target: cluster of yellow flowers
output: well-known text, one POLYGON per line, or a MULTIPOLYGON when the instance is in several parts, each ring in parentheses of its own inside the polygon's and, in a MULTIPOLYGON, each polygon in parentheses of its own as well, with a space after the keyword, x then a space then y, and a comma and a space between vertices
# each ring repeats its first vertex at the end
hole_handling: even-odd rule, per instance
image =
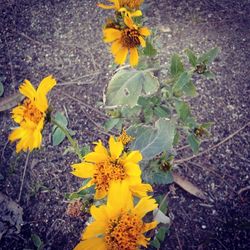
MULTIPOLYGON (((82 240, 74 249, 89 250, 96 249, 100 250, 121 249, 135 250, 142 246, 147 247, 150 238, 146 238, 144 233, 156 227, 157 222, 155 221, 148 223, 144 222, 143 218, 147 213, 152 211, 157 208, 157 202, 147 193, 153 191, 151 185, 142 183, 139 163, 142 159, 142 154, 138 151, 127 151, 126 146, 134 139, 123 130, 121 135, 117 138, 111 136, 109 139, 109 148, 104 147, 101 141, 95 142, 94 151, 85 155, 81 163, 72 165, 73 170, 72 174, 79 177, 90 179, 86 185, 80 188, 80 190, 93 186, 95 190, 94 199, 99 200, 107 198, 106 204, 98 207, 92 205, 90 212, 94 220, 86 229, 82 235, 82 240), (134 201, 134 196, 140 199, 135 205, 134 201)), ((56 85, 56 81, 51 75, 42 80, 37 89, 27 80, 19 87, 19 91, 26 97, 23 102, 12 110, 12 117, 19 126, 13 130, 9 137, 10 142, 19 140, 16 146, 16 151, 31 151, 36 148, 40 148, 42 141, 42 133, 48 112, 48 101, 46 96, 51 89, 56 85)))
POLYGON ((138 47, 145 47, 146 45, 145 37, 149 36, 151 32, 147 27, 140 27, 134 22, 133 18, 135 17, 142 16, 142 12, 138 9, 144 0, 137 0, 133 1, 127 0, 108 0, 114 4, 112 5, 106 5, 99 2, 98 6, 105 9, 115 9, 115 17, 108 20, 103 31, 104 38, 104 42, 108 43, 112 43, 111 47, 111 51, 114 57, 115 63, 120 64, 126 63, 125 62, 129 52, 130 56, 130 65, 133 67, 137 66, 139 60, 138 47))
POLYGON ((109 149, 105 148, 100 140, 95 143, 94 151, 87 154, 81 163, 72 165, 74 175, 83 178, 90 178, 89 182, 79 190, 94 186, 95 190, 95 199, 102 199, 107 197, 107 204, 99 207, 93 206, 89 209, 94 220, 86 229, 82 235, 82 241, 77 245, 75 249, 80 250, 91 250, 95 248, 101 250, 122 249, 137 250, 140 245, 147 247, 149 239, 144 236, 144 233, 156 227, 157 222, 145 223, 142 218, 149 212, 157 208, 157 202, 150 196, 146 193, 153 191, 151 185, 142 183, 140 167, 138 163, 142 160, 142 154, 138 151, 134 151, 126 152, 125 145, 133 139, 123 131, 122 135, 116 140, 112 135, 109 140, 109 149), (135 206, 133 196, 140 198, 139 202, 135 206))

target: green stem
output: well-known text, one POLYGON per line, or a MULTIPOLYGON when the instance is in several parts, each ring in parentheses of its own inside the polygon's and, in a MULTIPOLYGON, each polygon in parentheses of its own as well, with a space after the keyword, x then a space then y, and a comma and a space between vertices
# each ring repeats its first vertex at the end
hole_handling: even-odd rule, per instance
POLYGON ((59 123, 53 118, 51 118, 51 122, 59 128, 60 128, 65 135, 68 139, 74 149, 75 152, 81 161, 82 158, 79 148, 77 141, 74 140, 67 129, 59 123))

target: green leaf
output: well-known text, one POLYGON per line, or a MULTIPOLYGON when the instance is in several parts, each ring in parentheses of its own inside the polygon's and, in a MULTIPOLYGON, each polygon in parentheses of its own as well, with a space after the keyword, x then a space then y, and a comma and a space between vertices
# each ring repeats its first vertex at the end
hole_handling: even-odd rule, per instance
POLYGON ((68 124, 67 118, 65 116, 62 112, 56 112, 54 119, 62 126, 66 128, 68 124))
POLYGON ((160 105, 162 106, 158 106, 154 108, 154 114, 159 117, 164 117, 166 118, 170 116, 171 112, 167 107, 160 105))
POLYGON ((152 94, 156 92, 159 87, 159 83, 157 78, 153 76, 150 72, 146 71, 130 70, 132 71, 126 70, 119 70, 113 77, 109 83, 107 88, 106 101, 106 105, 109 106, 116 107, 122 105, 127 105, 133 108, 137 103, 139 96, 147 96, 152 94))
POLYGON ((189 81, 183 88, 182 90, 183 90, 186 96, 194 97, 197 96, 197 91, 195 85, 191 82, 193 81, 189 81))
POLYGON ((0 96, 2 96, 4 92, 4 87, 1 81, 0 84, 0 96))
POLYGON ((153 240, 150 242, 150 245, 156 248, 157 249, 161 248, 160 247, 160 243, 158 239, 157 238, 153 240))
POLYGON ((118 123, 120 120, 120 118, 112 118, 108 119, 105 123, 104 126, 107 131, 109 131, 115 127, 118 123))
POLYGON ((163 242, 165 238, 166 234, 168 231, 169 230, 165 227, 160 227, 156 235, 156 237, 159 241, 163 242))
POLYGON ((175 103, 175 107, 178 115, 181 120, 181 121, 185 123, 185 122, 190 115, 191 117, 191 112, 189 106, 186 102, 182 101, 176 101, 175 103))
POLYGON ((201 124, 201 126, 202 128, 207 129, 211 128, 211 126, 215 123, 213 122, 208 122, 201 124))
POLYGON ((186 49, 185 52, 188 57, 190 65, 191 64, 194 68, 196 66, 197 62, 197 58, 195 54, 192 50, 188 49, 186 49))
POLYGON ((194 134, 189 134, 188 138, 187 139, 188 143, 190 146, 193 152, 196 153, 198 152, 200 143, 198 139, 196 138, 194 134))
POLYGON ((181 91, 190 80, 190 74, 189 76, 188 72, 185 72, 181 73, 181 74, 178 79, 173 86, 173 92, 176 92, 181 91))
POLYGON ((197 63, 200 63, 211 64, 217 56, 219 52, 219 48, 216 47, 203 54, 198 58, 197 63))
MULTIPOLYGON (((62 143, 62 142, 65 138, 65 134, 64 133, 60 128, 55 125, 54 125, 52 129, 52 145, 55 146, 56 146, 62 143)), ((67 129, 68 122, 67 119, 64 114, 60 112, 56 112, 54 119, 63 127, 66 129, 67 129)))
POLYGON ((164 151, 169 151, 172 147, 175 131, 175 127, 172 121, 165 119, 161 118, 157 120, 154 127, 152 126, 139 125, 130 127, 127 131, 127 133, 136 139, 130 144, 130 149, 135 150, 140 150, 143 156, 143 160, 149 160, 164 151))
POLYGON ((64 133, 61 129, 57 127, 54 131, 52 135, 52 142, 53 146, 57 146, 62 143, 62 142, 65 138, 65 134, 64 133))
POLYGON ((149 99, 150 98, 146 98, 142 96, 141 95, 138 99, 138 100, 137 104, 143 107, 145 107, 150 106, 150 102, 151 103, 149 99))
POLYGON ((143 50, 144 55, 153 57, 154 56, 157 54, 157 50, 155 49, 151 43, 152 42, 147 41, 146 44, 146 46, 143 50))
POLYGON ((170 72, 172 77, 174 77, 178 76, 184 71, 184 67, 182 61, 181 63, 181 59, 178 54, 174 54, 171 59, 170 72))
POLYGON ((173 143, 173 146, 176 146, 179 142, 180 136, 177 130, 176 130, 173 143))
POLYGON ((91 152, 90 146, 88 145, 83 146, 80 150, 81 156, 83 157, 87 154, 91 152))
POLYGON ((173 183, 173 179, 172 172, 170 171, 166 172, 160 171, 156 173, 154 173, 153 180, 155 184, 164 184, 164 185, 173 183))
POLYGON ((145 121, 145 123, 150 123, 151 122, 153 117, 153 113, 154 113, 152 108, 151 107, 147 107, 143 109, 143 113, 145 121))
POLYGON ((43 244, 43 243, 40 238, 37 234, 32 234, 31 237, 32 240, 34 245, 35 245, 38 250, 42 248, 43 244))

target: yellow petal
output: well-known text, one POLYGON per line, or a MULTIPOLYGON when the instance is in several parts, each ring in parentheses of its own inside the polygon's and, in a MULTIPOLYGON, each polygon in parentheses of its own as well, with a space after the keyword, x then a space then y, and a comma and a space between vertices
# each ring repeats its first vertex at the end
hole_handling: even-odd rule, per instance
POLYGON ((54 76, 50 75, 49 76, 44 78, 40 83, 37 89, 38 97, 40 94, 47 95, 50 90, 51 92, 51 90, 56 84, 56 80, 52 77, 54 76))
POLYGON ((147 27, 143 27, 139 29, 139 31, 140 35, 144 36, 148 36, 152 33, 151 32, 147 27))
POLYGON ((139 166, 139 165, 136 164, 131 162, 126 162, 124 166, 126 170, 126 174, 130 176, 140 176, 141 174, 141 170, 139 166))
POLYGON ((125 16, 124 19, 124 23, 131 29, 137 29, 136 25, 134 24, 132 19, 128 16, 125 16))
POLYGON ((118 159, 122 152, 124 148, 124 147, 121 141, 117 141, 117 143, 112 135, 109 140, 109 146, 111 158, 114 160, 118 159))
POLYGON ((138 241, 136 242, 140 245, 145 246, 143 247, 147 248, 149 238, 147 238, 143 235, 140 235, 138 241))
POLYGON ((109 193, 108 191, 107 205, 107 209, 109 212, 112 211, 112 215, 115 217, 119 215, 122 209, 125 211, 126 211, 130 210, 133 206, 133 202, 131 193, 129 189, 128 183, 125 181, 120 182, 118 181, 113 181, 110 186, 109 193))
POLYGON ((78 164, 74 164, 72 165, 73 171, 71 173, 76 176, 78 177, 85 178, 93 177, 93 176, 95 172, 95 166, 91 163, 83 162, 78 164))
POLYGON ((19 89, 20 93, 32 100, 34 100, 36 98, 37 94, 35 89, 31 83, 29 82, 31 81, 25 80, 24 79, 24 83, 20 85, 19 89))
POLYGON ((142 47, 146 47, 146 42, 145 41, 142 37, 142 36, 137 37, 139 38, 140 43, 142 47))
POLYGON ((95 221, 93 222, 89 225, 87 227, 85 231, 82 236, 82 239, 85 240, 91 238, 98 237, 100 235, 104 234, 106 229, 106 223, 105 223, 102 221, 95 221))
POLYGON ((99 140, 96 144, 95 148, 94 149, 94 150, 96 153, 106 155, 108 158, 108 153, 107 149, 103 146, 102 142, 99 140))
POLYGON ((108 42, 106 43, 112 42, 120 38, 121 36, 121 31, 113 28, 107 28, 103 30, 104 40, 104 42, 108 42))
POLYGON ((133 17, 143 16, 142 15, 142 14, 141 10, 138 10, 129 14, 133 17))
POLYGON ((116 55, 119 50, 122 46, 121 42, 118 40, 117 40, 113 42, 111 47, 111 51, 114 56, 116 55))
POLYGON ((100 3, 98 3, 97 6, 104 9, 115 9, 115 6, 113 5, 107 5, 100 3))
POLYGON ((107 250, 107 247, 105 243, 103 238, 94 238, 86 240, 80 242, 74 249, 75 250, 94 250, 92 249, 101 250, 107 250))
POLYGON ((141 155, 140 151, 132 151, 132 153, 131 151, 125 159, 125 162, 130 162, 137 163, 142 160, 142 153, 141 155))
POLYGON ((119 51, 118 50, 115 56, 115 63, 118 64, 123 64, 125 62, 128 52, 128 48, 124 47, 121 47, 119 51))
POLYGON ((94 197, 94 199, 99 200, 100 199, 104 199, 102 198, 106 197, 107 193, 105 190, 101 189, 102 190, 96 190, 94 197))
POLYGON ((156 227, 158 223, 157 221, 154 221, 150 223, 146 223, 144 224, 144 228, 142 232, 143 233, 144 233, 156 227))
POLYGON ((85 154, 84 160, 88 162, 97 163, 102 162, 106 160, 107 160, 107 156, 106 155, 94 152, 92 152, 88 153, 86 156, 85 154))
POLYGON ((157 208, 158 205, 157 204, 155 200, 148 196, 146 197, 141 198, 141 200, 139 201, 134 209, 134 213, 135 213, 141 218, 145 216, 148 212, 152 211, 157 208))
POLYGON ((139 58, 138 51, 136 47, 132 48, 130 48, 130 65, 133 67, 135 67, 138 63, 139 58))
POLYGON ((90 212, 91 214, 94 219, 100 221, 106 221, 107 223, 108 219, 108 215, 106 211, 106 205, 101 205, 101 206, 97 208, 97 207, 93 205, 92 207, 91 205, 90 212))
POLYGON ((24 117, 23 118, 24 114, 24 107, 21 105, 18 106, 12 109, 12 116, 13 120, 17 123, 21 123, 23 121, 24 117))
POLYGON ((134 195, 138 197, 143 197, 147 196, 148 191, 149 192, 153 192, 152 186, 149 184, 137 183, 139 184, 132 185, 131 184, 130 189, 133 194, 134 195))

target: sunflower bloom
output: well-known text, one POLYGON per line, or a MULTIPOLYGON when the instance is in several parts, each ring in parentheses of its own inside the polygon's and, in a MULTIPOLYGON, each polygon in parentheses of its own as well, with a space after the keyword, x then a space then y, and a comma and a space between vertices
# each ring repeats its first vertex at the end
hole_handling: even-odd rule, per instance
POLYGON ((130 17, 124 16, 124 21, 127 27, 121 30, 113 28, 106 28, 103 30, 104 38, 104 42, 108 43, 112 42, 111 51, 115 59, 115 63, 119 64, 123 64, 126 60, 128 53, 130 53, 130 66, 135 67, 138 63, 139 59, 138 50, 138 46, 146 47, 146 42, 143 38, 150 35, 150 30, 146 27, 142 27, 140 28, 135 25, 130 17))
MULTIPOLYGON (((120 11, 121 8, 125 8, 134 9, 138 10, 138 9, 143 2, 145 0, 107 0, 113 4, 109 5, 108 5, 100 3, 96 4, 100 7, 104 9, 113 9, 117 11, 120 11)), ((136 11, 134 12, 135 16, 142 15, 141 11, 136 11)))
POLYGON ((83 178, 91 178, 87 184, 81 188, 81 190, 90 187, 94 184, 95 190, 95 199, 100 199, 104 198, 107 194, 109 190, 111 183, 115 181, 119 181, 128 183, 129 188, 133 195, 140 197, 146 196, 148 192, 152 191, 152 187, 148 184, 141 184, 141 171, 138 162, 142 160, 142 154, 138 151, 132 151, 129 153, 123 152, 124 146, 121 141, 115 141, 114 137, 110 137, 109 142, 109 150, 103 146, 101 141, 97 142, 93 152, 86 155, 81 163, 72 165, 73 170, 72 173, 74 175, 83 178))
POLYGON ((21 105, 19 105, 12 110, 12 119, 21 126, 13 130, 8 139, 12 142, 18 140, 19 140, 16 146, 16 152, 25 151, 29 150, 30 151, 41 146, 42 138, 41 132, 44 126, 45 116, 46 118, 46 112, 48 108, 48 101, 46 97, 48 93, 56 84, 56 80, 52 76, 48 76, 42 80, 36 91, 30 81, 26 80, 24 82, 19 88, 20 93, 26 97, 21 105))
POLYGON ((137 250, 141 246, 147 247, 149 239, 144 236, 144 233, 156 227, 158 222, 154 221, 149 223, 144 223, 143 218, 147 213, 152 211, 157 208, 156 201, 150 197, 143 197, 134 207, 132 198, 127 186, 126 183, 113 182, 108 195, 107 204, 99 207, 92 206, 90 210, 91 214, 94 219, 94 222, 90 224, 82 234, 82 241, 76 246, 74 250, 91 250, 95 249, 102 250, 119 250, 123 249, 132 250, 137 250))

